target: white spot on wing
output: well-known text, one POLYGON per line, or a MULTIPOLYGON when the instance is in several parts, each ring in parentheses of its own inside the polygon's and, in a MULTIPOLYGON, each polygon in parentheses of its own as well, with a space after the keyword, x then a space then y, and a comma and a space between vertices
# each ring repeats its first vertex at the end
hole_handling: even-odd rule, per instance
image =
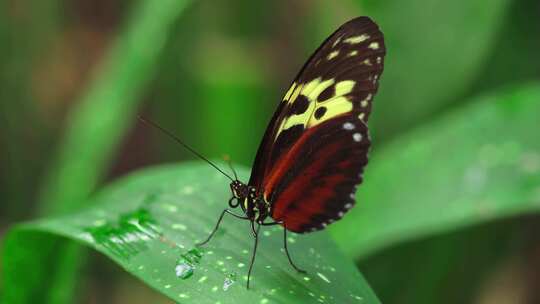
POLYGON ((353 130, 355 128, 354 124, 350 123, 351 122, 347 122, 343 124, 343 129, 348 130, 353 130))
POLYGON ((334 47, 339 43, 340 43, 342 37, 338 37, 334 42, 332 46, 333 47, 334 47))
POLYGON ((336 50, 332 52, 327 56, 327 60, 330 60, 338 56, 339 52, 340 51, 336 50))
POLYGON ((366 97, 366 98, 361 101, 360 103, 361 107, 365 108, 366 107, 367 107, 369 102, 373 96, 370 92, 366 97))
POLYGON ((365 117, 365 113, 360 113, 358 116, 359 119, 363 121, 365 117))
POLYGON ((362 139, 362 135, 359 133, 354 133, 353 136, 353 140, 357 142, 360 142, 362 139))
POLYGON ((344 40, 344 42, 351 44, 357 44, 362 42, 370 38, 370 36, 366 34, 362 34, 362 35, 350 37, 344 40))
POLYGON ((373 49, 371 50, 375 50, 379 49, 379 43, 377 42, 373 42, 369 44, 368 48, 373 49))

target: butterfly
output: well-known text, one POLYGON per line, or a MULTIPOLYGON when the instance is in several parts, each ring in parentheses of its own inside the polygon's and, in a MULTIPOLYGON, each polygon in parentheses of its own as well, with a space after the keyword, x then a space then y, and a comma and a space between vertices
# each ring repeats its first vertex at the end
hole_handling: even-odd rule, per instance
POLYGON ((256 255, 260 226, 282 225, 284 229, 283 238, 285 252, 292 267, 300 272, 305 272, 294 264, 287 247, 287 232, 308 233, 323 229, 344 216, 355 204, 356 187, 362 182, 371 142, 367 124, 383 67, 386 50, 382 33, 376 23, 367 17, 358 17, 345 23, 329 36, 307 61, 294 80, 271 119, 258 149, 248 184, 239 181, 235 172, 233 178, 185 144, 181 144, 231 179, 229 207, 222 212, 214 228, 206 240, 197 245, 207 244, 218 229, 223 217, 227 214, 250 222, 254 241, 254 248, 248 273, 247 288, 249 289, 251 275, 256 255), (241 207, 242 215, 231 210, 241 207))

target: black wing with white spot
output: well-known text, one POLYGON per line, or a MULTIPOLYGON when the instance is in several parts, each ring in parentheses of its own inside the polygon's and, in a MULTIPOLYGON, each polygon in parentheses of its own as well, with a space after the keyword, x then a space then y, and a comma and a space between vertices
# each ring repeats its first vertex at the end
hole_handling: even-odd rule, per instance
MULTIPOLYGON (((325 41, 306 63, 286 93, 268 127, 258 150, 249 184, 257 188, 274 207, 283 206, 280 200, 285 199, 280 194, 287 190, 287 184, 282 181, 290 181, 292 175, 302 179, 302 172, 292 172, 307 169, 307 165, 302 168, 295 167, 287 161, 295 151, 302 151, 316 157, 313 150, 317 147, 324 147, 324 141, 329 139, 329 133, 339 136, 346 136, 342 124, 354 126, 356 131, 352 133, 367 139, 367 124, 371 110, 373 97, 378 87, 378 81, 383 69, 385 50, 383 36, 377 25, 367 17, 359 17, 344 24, 325 41), (297 146, 310 141, 311 148, 297 146)), ((331 158, 323 160, 330 164, 336 161, 332 158, 347 157, 335 145, 332 151, 340 155, 324 155, 331 158)), ((352 184, 350 187, 340 188, 339 192, 350 191, 345 195, 349 196, 354 189, 352 184)), ((361 154, 367 154, 369 141, 363 143, 361 154)), ((366 163, 362 162, 359 167, 350 167, 358 174, 366 163)), ((324 166, 329 173, 333 170, 331 166, 324 166)), ((351 141, 355 140, 351 135, 346 137, 351 141)), ((349 144, 342 148, 352 148, 349 144)))

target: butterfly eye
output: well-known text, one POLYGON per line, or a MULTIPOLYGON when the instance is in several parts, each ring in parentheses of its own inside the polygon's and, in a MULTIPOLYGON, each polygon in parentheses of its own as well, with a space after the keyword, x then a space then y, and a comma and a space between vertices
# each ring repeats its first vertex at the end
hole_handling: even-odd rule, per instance
POLYGON ((235 208, 238 207, 239 203, 238 199, 237 198, 233 196, 229 201, 228 203, 231 208, 235 208), (232 202, 236 201, 236 203, 234 203, 232 202))

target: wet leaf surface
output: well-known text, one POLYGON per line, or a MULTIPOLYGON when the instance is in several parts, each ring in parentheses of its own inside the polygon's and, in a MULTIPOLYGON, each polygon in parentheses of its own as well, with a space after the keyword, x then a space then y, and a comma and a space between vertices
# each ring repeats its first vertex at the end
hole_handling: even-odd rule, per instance
POLYGON ((126 270, 169 297, 180 303, 380 303, 353 263, 341 254, 325 232, 303 235, 289 234, 290 252, 297 263, 308 271, 307 275, 297 273, 290 266, 282 250, 282 227, 261 227, 261 238, 251 283, 252 289, 246 290, 246 283, 253 242, 248 222, 229 217, 224 219, 220 230, 208 245, 200 248, 194 245, 206 238, 230 196, 227 179, 217 173, 206 164, 196 163, 185 164, 148 169, 125 178, 109 187, 90 202, 91 208, 80 212, 18 226, 9 235, 5 250, 6 264, 6 286, 16 285, 24 286, 25 275, 14 276, 13 272, 23 273, 28 272, 40 273, 34 268, 40 266, 25 260, 32 258, 38 260, 40 256, 21 254, 25 247, 32 248, 32 241, 52 243, 59 236, 67 237, 94 248, 112 259, 126 270))

